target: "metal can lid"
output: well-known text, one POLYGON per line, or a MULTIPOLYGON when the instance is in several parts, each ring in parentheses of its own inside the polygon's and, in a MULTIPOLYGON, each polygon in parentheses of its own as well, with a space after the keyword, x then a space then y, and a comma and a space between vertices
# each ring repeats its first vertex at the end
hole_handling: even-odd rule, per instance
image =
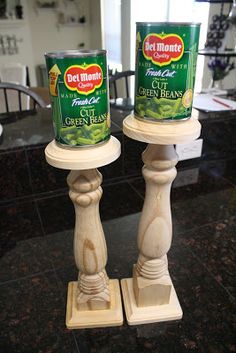
POLYGON ((90 50, 83 49, 79 50, 66 50, 50 52, 45 53, 46 58, 47 57, 61 59, 68 57, 71 58, 76 58, 91 57, 95 57, 99 55, 103 55, 105 56, 107 52, 106 50, 90 50))
POLYGON ((191 27, 200 26, 201 24, 202 23, 188 22, 136 22, 136 25, 143 26, 161 26, 184 26, 191 27))

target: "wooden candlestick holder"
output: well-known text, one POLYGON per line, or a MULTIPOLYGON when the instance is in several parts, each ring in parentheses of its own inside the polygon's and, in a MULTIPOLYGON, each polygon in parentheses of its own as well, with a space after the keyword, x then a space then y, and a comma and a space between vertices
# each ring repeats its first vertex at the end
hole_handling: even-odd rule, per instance
POLYGON ((123 321, 122 307, 119 284, 118 280, 109 280, 105 268, 107 260, 107 252, 105 240, 99 212, 99 202, 102 195, 102 190, 101 186, 102 179, 102 175, 96 168, 103 166, 112 162, 120 156, 120 142, 112 136, 108 142, 94 147, 74 148, 69 148, 61 146, 54 141, 48 144, 45 150, 46 159, 49 164, 58 168, 71 170, 67 178, 67 182, 69 187, 69 195, 74 205, 76 218, 74 236, 74 253, 76 265, 79 271, 78 280, 73 282, 69 282, 68 289, 66 319, 66 326, 70 329, 74 329, 94 327, 115 326, 122 325, 123 321))
POLYGON ((155 123, 138 120, 133 115, 129 115, 123 122, 123 128, 124 134, 133 139, 148 143, 147 149, 143 152, 142 157, 144 164, 142 171, 146 184, 146 194, 139 225, 138 236, 138 242, 139 256, 137 262, 133 268, 133 278, 122 279, 121 284, 127 320, 130 325, 140 324, 163 321, 176 320, 182 318, 182 311, 173 285, 168 270, 168 266, 167 253, 171 247, 172 233, 172 225, 170 201, 170 193, 171 185, 177 173, 175 166, 178 161, 178 157, 175 151, 173 144, 186 143, 198 138, 201 130, 201 126, 197 119, 192 118, 184 121, 164 123, 166 122, 155 123))

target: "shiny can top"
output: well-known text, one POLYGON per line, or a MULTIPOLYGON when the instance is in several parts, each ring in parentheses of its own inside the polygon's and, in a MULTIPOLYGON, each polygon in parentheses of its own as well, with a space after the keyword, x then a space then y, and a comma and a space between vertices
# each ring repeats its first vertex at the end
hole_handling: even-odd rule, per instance
POLYGON ((136 25, 139 26, 171 26, 188 26, 200 26, 201 24, 202 23, 188 22, 136 22, 136 25))
POLYGON ((80 50, 72 50, 58 51, 45 53, 46 58, 47 57, 59 59, 68 58, 76 58, 91 57, 95 57, 99 55, 101 55, 105 56, 107 52, 106 50, 90 50, 82 49, 80 50))

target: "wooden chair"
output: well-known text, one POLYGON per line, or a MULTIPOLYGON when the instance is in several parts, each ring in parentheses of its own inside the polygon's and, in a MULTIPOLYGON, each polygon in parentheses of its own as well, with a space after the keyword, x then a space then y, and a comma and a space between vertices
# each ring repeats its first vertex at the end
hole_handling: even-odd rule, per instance
POLYGON ((131 70, 126 70, 128 71, 118 72, 116 73, 109 78, 110 96, 111 99, 115 99, 119 98, 130 98, 129 82, 129 78, 135 74, 135 72, 131 70), (124 87, 122 85, 121 79, 122 80, 123 80, 125 84, 125 90, 124 87), (126 95, 125 97, 124 96, 124 91, 126 95), (120 82, 117 81, 119 80, 120 82), (120 83, 121 81, 121 85, 120 83))
POLYGON ((28 73, 27 70, 27 66, 23 64, 15 62, 9 62, 2 65, 1 64, 0 71, 0 81, 3 82, 13 83, 20 84, 24 86, 29 85, 27 81, 27 77, 28 73))
POLYGON ((37 106, 46 107, 47 105, 42 98, 28 87, 17 84, 5 82, 0 82, 0 113, 7 113, 17 111, 22 111, 34 109, 35 110, 37 106))

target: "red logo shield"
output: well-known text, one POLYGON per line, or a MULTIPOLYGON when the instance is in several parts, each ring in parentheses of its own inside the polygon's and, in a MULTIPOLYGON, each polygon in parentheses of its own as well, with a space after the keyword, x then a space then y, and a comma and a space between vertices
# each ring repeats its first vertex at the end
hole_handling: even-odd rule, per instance
POLYGON ((146 59, 151 61, 155 64, 161 66, 167 65, 174 61, 179 61, 182 56, 184 52, 184 45, 183 41, 181 37, 175 34, 160 35, 153 33, 149 34, 144 40, 142 50, 143 50, 143 54, 146 59))
POLYGON ((103 74, 102 70, 100 66, 96 64, 92 64, 85 66, 75 65, 71 66, 65 71, 64 78, 64 82, 67 88, 72 91, 76 91, 81 94, 87 95, 94 92, 98 88, 102 85, 103 81, 103 74))

